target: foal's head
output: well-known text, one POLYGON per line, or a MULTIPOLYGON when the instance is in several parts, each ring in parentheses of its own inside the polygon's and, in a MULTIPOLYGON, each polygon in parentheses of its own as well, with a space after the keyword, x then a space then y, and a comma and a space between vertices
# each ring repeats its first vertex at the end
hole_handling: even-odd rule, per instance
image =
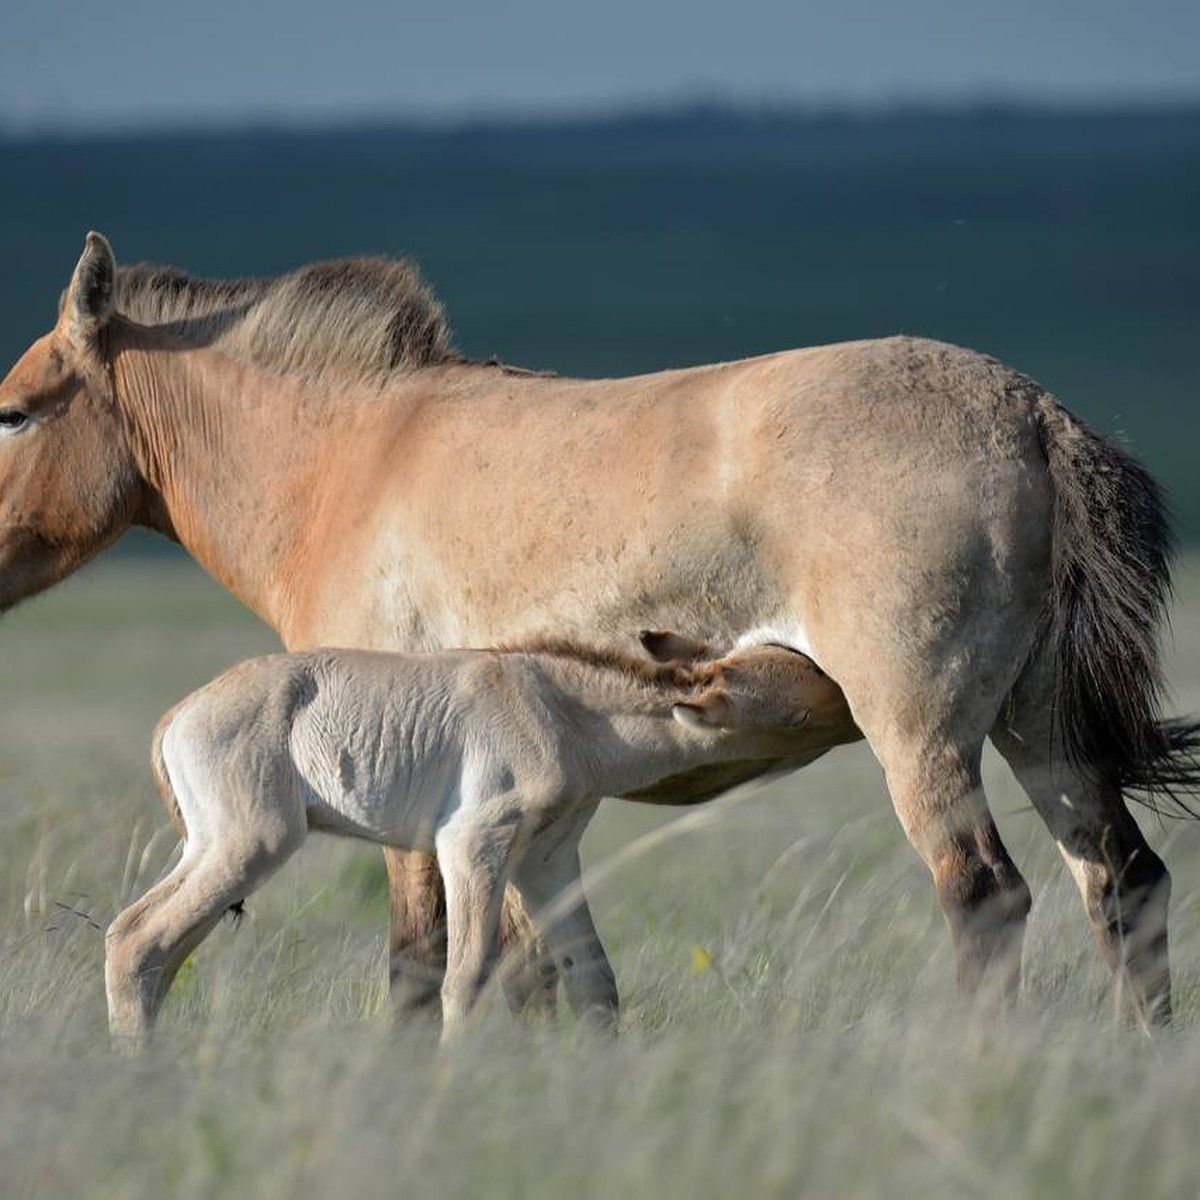
POLYGON ((841 688, 806 655, 777 644, 751 645, 720 655, 708 644, 665 631, 644 631, 640 636, 643 647, 658 661, 689 665, 694 692, 674 706, 674 714, 681 723, 700 731, 728 730, 788 734, 801 730, 827 738, 853 737, 857 731, 841 688))
POLYGON ((737 650, 719 659, 697 665, 693 674, 697 689, 694 696, 674 706, 675 717, 690 727, 735 729, 742 732, 787 733, 803 729, 806 733, 833 734, 855 728, 842 690, 807 656, 782 646, 760 645, 737 650))
POLYGON ((112 313, 114 261, 106 239, 91 232, 72 277, 56 326, 28 349, 0 385, 0 611, 61 579, 118 537, 131 524, 139 497, 138 478, 115 400, 105 349, 106 330, 112 313))

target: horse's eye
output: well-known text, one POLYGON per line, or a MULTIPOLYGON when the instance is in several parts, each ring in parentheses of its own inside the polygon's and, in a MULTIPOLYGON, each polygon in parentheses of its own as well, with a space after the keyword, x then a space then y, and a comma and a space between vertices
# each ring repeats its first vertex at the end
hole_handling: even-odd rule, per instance
POLYGON ((7 432, 14 432, 20 430, 27 424, 29 419, 27 414, 17 409, 0 409, 0 431, 7 432))

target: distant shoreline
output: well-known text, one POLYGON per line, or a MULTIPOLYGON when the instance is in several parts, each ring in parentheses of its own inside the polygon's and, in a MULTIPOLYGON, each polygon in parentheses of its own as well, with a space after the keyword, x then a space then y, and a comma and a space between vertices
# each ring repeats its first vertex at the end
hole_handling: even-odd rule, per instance
POLYGON ((169 120, 161 122, 122 122, 102 127, 50 123, 19 125, 0 117, 0 145, 154 143, 182 138, 219 141, 308 141, 328 138, 379 139, 405 142, 515 138, 548 139, 567 137, 584 141, 614 137, 677 138, 681 136, 795 138, 836 130, 844 134, 856 130, 930 131, 964 127, 1073 126, 1153 123, 1177 127, 1182 135, 1200 140, 1200 97, 1129 99, 1029 100, 989 97, 943 101, 921 100, 851 104, 745 104, 708 101, 571 111, 469 113, 438 117, 409 114, 362 114, 323 119, 252 114, 236 120, 169 120))

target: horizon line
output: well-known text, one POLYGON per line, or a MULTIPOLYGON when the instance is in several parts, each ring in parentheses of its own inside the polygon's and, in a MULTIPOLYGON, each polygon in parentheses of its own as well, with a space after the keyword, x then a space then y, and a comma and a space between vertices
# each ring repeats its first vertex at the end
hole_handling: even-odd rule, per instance
POLYGON ((345 133, 391 132, 420 135, 586 130, 627 125, 678 124, 702 120, 735 124, 813 124, 842 121, 861 125, 906 119, 1025 118, 1068 118, 1188 115, 1200 109, 1200 89, 1185 91, 1112 95, 1023 95, 990 91, 951 96, 898 96, 887 98, 843 98, 826 101, 793 98, 765 99, 701 96, 545 107, 532 105, 482 106, 444 112, 375 109, 349 110, 321 114, 260 110, 226 116, 173 114, 156 119, 116 118, 104 122, 66 118, 22 119, 0 113, 0 142, 137 140, 174 136, 297 136, 345 133))

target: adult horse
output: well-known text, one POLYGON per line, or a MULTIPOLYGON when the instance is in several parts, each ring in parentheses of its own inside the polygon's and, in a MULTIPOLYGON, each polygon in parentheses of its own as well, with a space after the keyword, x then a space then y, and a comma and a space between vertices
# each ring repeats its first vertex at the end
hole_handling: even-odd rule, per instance
MULTIPOLYGON (((1167 795, 1200 779, 1190 751, 1198 727, 1160 721, 1157 636, 1169 583, 1169 536, 1159 490, 1137 462, 1084 427, 1035 383, 983 355, 911 337, 843 344, 628 379, 591 381, 540 377, 455 356, 438 306, 410 270, 373 259, 318 266, 280 280, 205 284, 174 272, 136 271, 118 281, 108 242, 90 234, 51 332, 32 344, 0 386, 0 608, 50 586, 139 523, 173 538, 296 649, 323 644, 408 649, 511 641, 548 630, 623 643, 636 628, 661 626, 722 642, 753 630, 810 654, 838 682, 881 765, 902 827, 930 871, 952 936, 963 990, 1013 995, 1030 892, 999 838, 980 786, 980 749, 990 734, 1061 847, 1119 988, 1149 1020, 1169 1017, 1168 874, 1125 807, 1128 789, 1167 795)), ((417 1001, 437 998, 439 897, 431 860, 391 853, 393 978, 417 1001)), ((710 794, 722 781, 700 778, 666 788, 673 800, 710 794)))

